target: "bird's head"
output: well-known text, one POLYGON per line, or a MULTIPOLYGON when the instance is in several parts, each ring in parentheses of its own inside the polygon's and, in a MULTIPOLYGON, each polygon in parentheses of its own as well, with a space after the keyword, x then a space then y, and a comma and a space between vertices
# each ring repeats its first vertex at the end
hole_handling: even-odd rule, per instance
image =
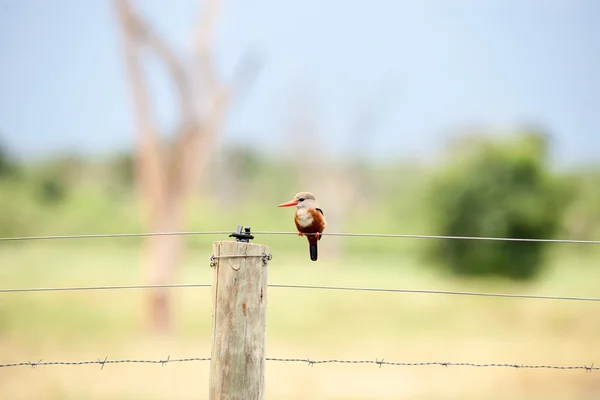
POLYGON ((313 194, 309 192, 300 192, 295 195, 293 200, 285 203, 279 204, 278 207, 286 207, 295 206, 298 208, 319 208, 318 204, 313 194))

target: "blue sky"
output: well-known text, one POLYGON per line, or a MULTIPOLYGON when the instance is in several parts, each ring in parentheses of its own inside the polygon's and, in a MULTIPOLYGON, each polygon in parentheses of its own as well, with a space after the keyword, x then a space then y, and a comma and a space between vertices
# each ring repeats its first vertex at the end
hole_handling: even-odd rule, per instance
MULTIPOLYGON (((250 2, 237 0, 225 2, 214 46, 219 71, 227 79, 240 56, 249 49, 256 49, 263 56, 263 66, 249 93, 229 112, 224 134, 226 142, 241 142, 272 151, 284 151, 291 146, 290 125, 299 112, 299 104, 308 102, 318 122, 325 147, 341 155, 353 146, 348 136, 360 111, 381 98, 377 124, 367 132, 370 138, 366 151, 373 157, 430 157, 458 127, 484 124, 507 130, 521 123, 538 123, 552 133, 556 160, 563 164, 594 162, 600 157, 600 24, 600 2, 593 0, 469 0, 375 1, 307 0, 300 2, 266 0, 250 2)), ((101 153, 133 145, 134 125, 115 17, 110 0, 0 0, 0 136, 22 157, 46 155, 62 151, 101 153)), ((181 55, 190 54, 192 31, 202 2, 195 0, 139 0, 135 3, 181 55)), ((171 90, 160 69, 153 65, 150 71, 159 123, 167 128, 177 120, 171 90)))

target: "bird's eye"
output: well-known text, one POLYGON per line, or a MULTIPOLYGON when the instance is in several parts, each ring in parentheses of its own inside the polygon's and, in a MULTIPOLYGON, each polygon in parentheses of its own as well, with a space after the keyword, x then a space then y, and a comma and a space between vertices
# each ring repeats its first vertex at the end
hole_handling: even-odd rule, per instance
POLYGON ((303 198, 298 199, 299 202, 302 202, 306 199, 303 198))

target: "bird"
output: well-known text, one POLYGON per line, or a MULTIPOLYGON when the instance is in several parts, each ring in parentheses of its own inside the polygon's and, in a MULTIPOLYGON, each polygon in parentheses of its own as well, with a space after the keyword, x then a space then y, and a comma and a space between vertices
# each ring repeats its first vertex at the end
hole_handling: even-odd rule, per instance
POLYGON ((322 236, 321 234, 324 230, 326 226, 326 221, 323 212, 313 194, 309 192, 300 192, 295 195, 293 200, 285 203, 279 204, 278 207, 287 207, 294 206, 297 208, 294 217, 294 221, 298 231, 298 236, 302 236, 306 234, 309 243, 310 257, 312 261, 317 261, 318 257, 318 252, 317 245, 322 236))

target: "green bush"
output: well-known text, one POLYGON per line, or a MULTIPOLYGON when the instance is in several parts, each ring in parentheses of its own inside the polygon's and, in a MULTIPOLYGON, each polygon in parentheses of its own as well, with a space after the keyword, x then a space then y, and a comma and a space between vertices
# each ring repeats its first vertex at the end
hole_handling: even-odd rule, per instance
POLYGON ((10 178, 15 176, 18 172, 18 166, 7 147, 3 145, 2 141, 0 141, 0 179, 5 178, 10 178))
MULTIPOLYGON (((551 238, 559 226, 566 198, 559 182, 549 172, 546 161, 547 149, 545 137, 536 133, 524 133, 506 140, 481 140, 458 149, 454 153, 449 165, 436 177, 431 194, 431 204, 434 210, 436 232, 442 235, 523 238, 551 238)), ((486 241, 456 240, 440 240, 434 242, 433 254, 441 264, 457 274, 486 276, 495 275, 524 280, 534 278, 543 264, 543 253, 547 244, 538 242, 486 241)))

